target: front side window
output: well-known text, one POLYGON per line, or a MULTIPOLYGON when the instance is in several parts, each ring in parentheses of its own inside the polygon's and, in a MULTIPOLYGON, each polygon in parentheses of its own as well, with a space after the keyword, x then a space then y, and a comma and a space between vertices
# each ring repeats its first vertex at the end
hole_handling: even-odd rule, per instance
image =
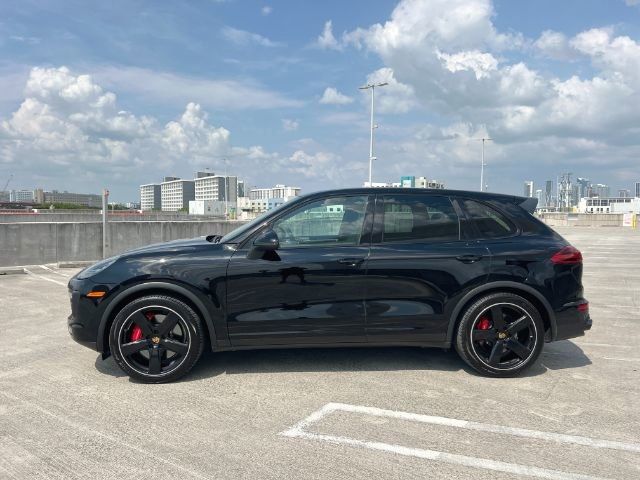
POLYGON ((485 204, 469 199, 461 199, 460 202, 467 215, 467 219, 465 222, 465 228, 468 228, 471 235, 475 237, 478 233, 481 238, 493 238, 509 236, 515 234, 517 230, 509 220, 502 214, 485 204))
POLYGON ((427 195, 388 195, 383 197, 384 201, 384 213, 382 242, 407 241, 421 241, 436 242, 454 241, 459 239, 459 220, 449 198, 443 196, 427 195))
POLYGON ((282 248, 313 245, 338 245, 343 246, 360 244, 367 203, 367 196, 350 196, 348 197, 333 197, 315 201, 307 204, 275 221, 272 226, 278 237, 282 248))

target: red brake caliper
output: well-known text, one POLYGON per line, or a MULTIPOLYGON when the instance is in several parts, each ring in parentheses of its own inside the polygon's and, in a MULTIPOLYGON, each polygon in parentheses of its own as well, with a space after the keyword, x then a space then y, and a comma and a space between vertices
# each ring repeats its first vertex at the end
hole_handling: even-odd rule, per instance
MULTIPOLYGON (((136 324, 134 324, 132 329, 131 329, 129 342, 133 342, 138 341, 142 339, 144 337, 142 329, 136 324)), ((145 315, 148 321, 152 320, 155 316, 153 313, 149 312, 148 311, 145 315)))
POLYGON ((476 323, 476 328, 482 330, 487 330, 491 328, 491 323, 488 317, 481 317, 477 324, 476 323))

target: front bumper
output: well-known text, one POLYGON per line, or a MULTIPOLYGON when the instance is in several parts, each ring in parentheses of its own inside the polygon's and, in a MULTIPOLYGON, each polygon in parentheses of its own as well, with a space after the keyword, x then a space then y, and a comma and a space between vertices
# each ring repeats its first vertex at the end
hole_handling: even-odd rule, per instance
POLYGON ((588 303, 585 299, 580 301, 572 302, 566 304, 558 311, 556 311, 556 334, 553 340, 563 340, 583 336, 585 332, 591 329, 593 323, 588 310, 588 303))
POLYGON ((97 288, 109 290, 108 286, 102 284, 98 285, 88 280, 79 280, 73 277, 68 284, 70 299, 71 313, 67 318, 68 331, 73 340, 82 345, 97 351, 100 351, 98 340, 99 325, 108 295, 101 299, 93 299, 86 296, 87 293, 97 288))

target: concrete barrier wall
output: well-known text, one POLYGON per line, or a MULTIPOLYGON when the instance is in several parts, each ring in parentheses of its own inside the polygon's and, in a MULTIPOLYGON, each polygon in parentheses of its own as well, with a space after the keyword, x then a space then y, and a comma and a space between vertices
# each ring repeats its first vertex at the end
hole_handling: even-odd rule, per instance
MULTIPOLYGON (((102 224, 97 222, 73 223, 37 223, 0 223, 0 267, 52 263, 64 261, 82 261, 102 259, 102 224)), ((212 234, 225 234, 243 224, 245 222, 219 221, 211 222, 115 222, 109 224, 109 246, 108 255, 117 254, 138 247, 160 242, 184 238, 190 238, 212 234)))
POLYGON ((588 227, 621 227, 623 222, 623 214, 582 214, 560 213, 543 213, 538 217, 543 221, 550 226, 565 226, 588 227))
MULTIPOLYGON (((45 222, 43 223, 60 222, 102 222, 102 216, 99 212, 81 213, 66 212, 64 213, 34 213, 30 214, 22 213, 4 213, 0 210, 0 223, 45 222)), ((109 214, 109 222, 140 221, 204 221, 208 222, 215 221, 223 221, 223 218, 216 218, 209 215, 192 215, 182 212, 150 212, 142 214, 109 214)))

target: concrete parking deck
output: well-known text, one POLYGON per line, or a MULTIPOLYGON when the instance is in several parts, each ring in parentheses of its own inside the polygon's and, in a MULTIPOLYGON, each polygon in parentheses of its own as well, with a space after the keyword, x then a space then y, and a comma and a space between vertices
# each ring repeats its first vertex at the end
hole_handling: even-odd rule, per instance
POLYGON ((111 359, 102 362, 98 354, 76 344, 68 336, 65 322, 70 308, 65 284, 74 270, 40 267, 29 268, 27 274, 0 276, 0 478, 131 479, 152 475, 156 478, 318 478, 398 478, 505 479, 509 478, 632 479, 640 477, 640 231, 617 228, 559 229, 585 256, 584 282, 595 326, 585 337, 546 345, 540 360, 523 378, 489 379, 473 374, 453 352, 417 348, 286 350, 206 354, 185 381, 164 385, 143 385, 128 380, 111 359))

